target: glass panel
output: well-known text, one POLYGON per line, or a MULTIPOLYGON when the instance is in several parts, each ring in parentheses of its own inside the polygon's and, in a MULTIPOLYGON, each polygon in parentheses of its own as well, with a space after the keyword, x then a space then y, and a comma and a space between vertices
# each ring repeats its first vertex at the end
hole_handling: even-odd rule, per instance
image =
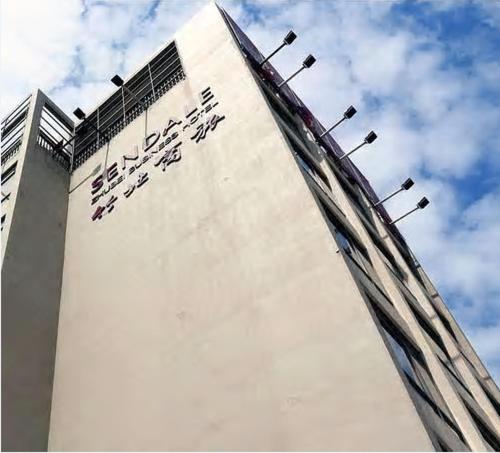
POLYGON ((350 242, 347 237, 338 230, 336 229, 335 233, 337 241, 340 247, 347 253, 352 253, 352 248, 350 242))
POLYGON ((410 360, 404 347, 383 327, 384 332, 388 340, 400 367, 403 371, 417 383, 422 387, 422 384, 419 379, 415 372, 412 364, 410 360))

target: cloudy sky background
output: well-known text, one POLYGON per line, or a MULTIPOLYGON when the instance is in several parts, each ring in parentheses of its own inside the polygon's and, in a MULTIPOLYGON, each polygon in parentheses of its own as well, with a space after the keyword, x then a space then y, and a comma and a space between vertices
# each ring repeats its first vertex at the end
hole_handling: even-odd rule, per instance
MULTIPOLYGON (((379 134, 378 141, 352 158, 382 195, 390 192, 410 175, 417 185, 388 204, 388 210, 394 217, 412 207, 423 194, 431 200, 431 206, 401 222, 400 228, 498 382, 500 375, 500 1, 423 0, 419 2, 351 1, 220 0, 219 4, 225 7, 264 54, 273 49, 291 27, 300 37, 272 61, 282 74, 290 74, 310 52, 319 59, 315 66, 295 79, 290 85, 325 125, 332 124, 349 104, 356 105, 359 114, 339 129, 336 138, 345 149, 357 144, 371 128, 379 134)), ((160 46, 169 41, 176 30, 203 6, 206 0, 133 1, 63 0, 2 0, 0 6, 0 112, 2 117, 33 89, 39 87, 69 113, 77 106, 88 110, 114 90, 108 79, 116 72, 126 77, 160 46)))

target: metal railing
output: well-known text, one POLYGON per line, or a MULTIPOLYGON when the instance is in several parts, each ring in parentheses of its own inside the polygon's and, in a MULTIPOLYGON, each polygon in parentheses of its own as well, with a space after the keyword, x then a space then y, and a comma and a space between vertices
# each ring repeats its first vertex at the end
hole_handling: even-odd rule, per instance
POLYGON ((3 119, 0 126, 1 136, 1 164, 3 165, 18 152, 21 146, 31 99, 31 95, 30 95, 25 99, 9 114, 3 119))
MULTIPOLYGON (((75 138, 73 170, 82 164, 109 140, 135 119, 142 114, 142 107, 135 100, 120 88, 116 91, 87 116, 86 121, 78 125, 75 129, 76 139, 75 138), (101 133, 94 128, 86 126, 87 122, 93 123, 101 133)), ((125 85, 146 107, 150 106, 174 86, 186 78, 175 42, 172 42, 134 75, 125 85)))

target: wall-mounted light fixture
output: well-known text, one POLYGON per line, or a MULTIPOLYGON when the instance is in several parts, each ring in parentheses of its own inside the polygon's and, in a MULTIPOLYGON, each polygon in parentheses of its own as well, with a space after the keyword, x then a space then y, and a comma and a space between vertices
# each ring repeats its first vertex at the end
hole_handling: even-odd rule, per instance
POLYGON ((119 75, 115 74, 110 80, 116 87, 121 88, 129 94, 137 103, 141 105, 141 106, 145 111, 147 109, 146 105, 139 99, 137 97, 129 88, 125 85, 123 80, 119 75))
POLYGON ((376 140, 377 136, 375 132, 371 131, 365 138, 363 142, 352 150, 339 158, 340 161, 346 158, 362 147, 367 144, 371 144, 372 142, 376 140))
POLYGON ((89 121, 86 117, 86 115, 82 110, 82 109, 78 107, 73 112, 73 113, 79 120, 83 121, 83 126, 89 125, 91 127, 97 132, 103 136, 108 142, 110 140, 109 139, 106 134, 102 131, 95 125, 89 121))
POLYGON ((292 30, 290 30, 283 40, 283 43, 276 49, 263 60, 260 64, 260 67, 276 54, 284 47, 293 43, 297 36, 292 30))
POLYGON ((280 88, 291 80, 302 71, 305 69, 310 68, 316 61, 315 57, 311 54, 306 57, 306 58, 303 62, 301 68, 294 73, 287 79, 281 82, 278 86, 278 88, 280 88))
POLYGON ((414 185, 414 181, 410 178, 408 178, 408 179, 404 181, 402 185, 396 190, 384 198, 373 205, 375 207, 382 204, 388 200, 402 191, 404 191, 408 190, 414 185))
POLYGON ((406 217, 412 213, 418 210, 423 209, 430 203, 428 199, 424 197, 417 203, 416 207, 400 217, 390 223, 390 225, 392 225, 406 217))
POLYGON ((322 138, 327 134, 330 132, 344 121, 351 118, 356 114, 357 111, 352 105, 344 112, 343 117, 327 130, 320 135, 320 138, 322 138))
POLYGON ((86 119, 86 115, 82 110, 81 108, 77 107, 73 112, 73 113, 79 120, 83 120, 86 119))

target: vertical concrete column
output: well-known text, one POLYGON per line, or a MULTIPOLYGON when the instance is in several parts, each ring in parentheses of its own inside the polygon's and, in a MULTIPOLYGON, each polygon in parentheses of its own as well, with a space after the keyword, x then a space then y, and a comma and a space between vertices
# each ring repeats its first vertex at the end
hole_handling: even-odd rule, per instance
POLYGON ((5 245, 2 273, 2 450, 29 451, 47 449, 61 285, 63 265, 68 196, 69 174, 36 142, 43 105, 49 100, 39 90, 32 98, 23 147, 18 163, 19 183, 11 217, 9 234, 5 245))

